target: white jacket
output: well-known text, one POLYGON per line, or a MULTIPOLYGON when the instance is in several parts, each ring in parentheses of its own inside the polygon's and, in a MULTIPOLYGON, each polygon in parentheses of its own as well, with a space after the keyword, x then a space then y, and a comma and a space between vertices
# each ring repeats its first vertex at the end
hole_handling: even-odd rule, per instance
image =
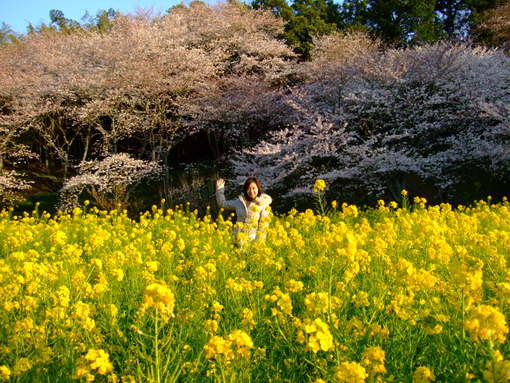
MULTIPOLYGON (((232 210, 236 212, 238 223, 243 223, 243 231, 247 232, 249 237, 253 239, 257 236, 257 231, 264 228, 263 221, 268 219, 270 212, 270 208, 269 206, 272 202, 272 198, 264 192, 253 201, 247 201, 243 195, 241 195, 236 199, 230 200, 226 200, 224 194, 224 187, 216 189, 216 198, 218 206, 226 210, 232 210)), ((236 230, 238 233, 239 229, 236 230)))

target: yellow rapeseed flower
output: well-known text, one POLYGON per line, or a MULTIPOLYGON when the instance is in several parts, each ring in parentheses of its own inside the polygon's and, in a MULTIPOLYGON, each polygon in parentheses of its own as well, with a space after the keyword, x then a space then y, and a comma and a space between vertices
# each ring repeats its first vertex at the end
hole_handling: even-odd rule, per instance
POLYGON ((433 372, 427 367, 426 366, 422 366, 417 368, 413 374, 413 383, 431 383, 429 382, 435 381, 435 376, 433 372))
POLYGON ((105 350, 99 349, 89 349, 87 353, 84 358, 86 360, 90 362, 90 370, 96 370, 100 375, 105 375, 112 371, 113 367, 109 359, 109 354, 104 351, 105 350))
POLYGON ((211 307, 211 308, 214 313, 218 313, 222 311, 224 307, 224 306, 219 303, 220 302, 214 301, 211 307))
POLYGON ((217 359, 221 357, 225 358, 227 361, 233 358, 233 354, 231 348, 231 342, 227 340, 220 336, 213 336, 204 347, 204 350, 208 359, 217 359))
POLYGON ((484 379, 489 383, 505 383, 510 382, 510 360, 502 360, 500 361, 489 362, 487 365, 487 369, 483 372, 484 379))
MULTIPOLYGON (((307 349, 315 353, 319 351, 331 351, 334 347, 332 335, 327 324, 323 322, 320 318, 316 318, 315 320, 305 319, 302 327, 305 334, 308 336, 307 349)), ((301 331, 298 334, 298 342, 300 336, 302 341, 304 341, 304 335, 301 331)))
POLYGON ((69 306, 70 298, 70 293, 69 289, 65 286, 61 286, 57 289, 56 294, 54 298, 54 304, 57 306, 63 307, 67 307, 69 306))
POLYGON ((341 301, 335 296, 330 297, 328 293, 324 292, 313 292, 307 295, 306 294, 304 301, 307 311, 312 314, 317 315, 328 312, 330 309, 334 309, 338 307, 341 301))
POLYGON ((53 244, 64 246, 67 242, 67 234, 59 230, 54 232, 50 235, 50 239, 53 244))
POLYGON ((274 293, 278 296, 277 304, 279 308, 283 313, 288 315, 292 315, 292 311, 293 307, 292 304, 292 300, 289 294, 281 292, 278 288, 278 291, 274 293))
POLYGON ((219 327, 218 321, 216 320, 206 320, 204 324, 205 328, 207 333, 211 334, 215 334, 217 331, 219 327))
POLYGON ((0 365, 0 378, 2 378, 2 380, 9 380, 11 373, 10 369, 6 366, 4 365, 0 365))
POLYGON ((314 184, 313 190, 315 193, 322 192, 326 189, 326 184, 325 180, 321 179, 317 179, 314 184))
POLYGON ((152 283, 145 288, 144 301, 142 307, 143 311, 149 308, 157 309, 162 316, 165 321, 168 317, 172 317, 175 304, 175 298, 173 293, 167 285, 163 283, 152 283))
POLYGON ((253 329, 253 326, 254 328, 256 322, 254 320, 254 314, 252 310, 248 308, 244 308, 241 314, 242 322, 243 325, 248 326, 249 329, 253 329))
POLYGON ((16 361, 13 368, 13 374, 16 376, 20 376, 32 368, 32 364, 28 358, 20 358, 16 360, 16 361))
POLYGON ((386 373, 386 369, 384 364, 385 360, 385 352, 381 347, 377 346, 369 347, 364 351, 362 358, 362 364, 367 370, 371 374, 376 374, 380 373, 382 374, 386 373))
POLYGON ((228 335, 228 340, 235 346, 237 355, 238 354, 245 359, 249 359, 250 355, 250 349, 254 348, 253 342, 250 336, 245 332, 241 330, 235 330, 228 335))
POLYGON ((286 283, 286 286, 287 290, 294 293, 302 290, 304 286, 303 282, 292 279, 286 283))
POLYGON ((473 309, 465 323, 465 329, 471 333, 473 340, 487 340, 496 342, 501 344, 505 342, 506 336, 509 330, 503 313, 502 313, 495 307, 487 305, 479 305, 473 309))
POLYGON ((342 362, 339 366, 335 368, 334 378, 336 382, 341 383, 364 383, 368 375, 364 367, 358 363, 354 362, 342 362))

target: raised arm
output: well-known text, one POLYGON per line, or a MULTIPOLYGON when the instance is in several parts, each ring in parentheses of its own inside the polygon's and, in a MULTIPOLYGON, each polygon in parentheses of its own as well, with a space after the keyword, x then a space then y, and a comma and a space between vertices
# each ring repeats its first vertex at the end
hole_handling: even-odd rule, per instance
POLYGON ((220 179, 216 180, 216 200, 219 207, 224 209, 227 210, 234 210, 236 209, 235 204, 233 200, 228 200, 228 202, 225 198, 224 192, 225 182, 221 177, 220 179))

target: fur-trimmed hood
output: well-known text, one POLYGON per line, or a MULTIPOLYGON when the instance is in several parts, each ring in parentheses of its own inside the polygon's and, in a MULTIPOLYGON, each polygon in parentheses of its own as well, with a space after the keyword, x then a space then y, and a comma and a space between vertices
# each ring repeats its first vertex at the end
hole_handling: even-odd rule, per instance
POLYGON ((250 202, 245 199, 244 195, 241 194, 238 198, 230 200, 225 200, 224 193, 224 188, 218 188, 216 191, 216 195, 218 206, 227 210, 234 210, 236 213, 238 222, 248 223, 254 220, 258 222, 260 218, 268 216, 270 210, 268 206, 272 203, 272 199, 268 194, 263 193, 250 203, 250 202), (256 209, 252 208, 253 204, 259 208, 256 209))

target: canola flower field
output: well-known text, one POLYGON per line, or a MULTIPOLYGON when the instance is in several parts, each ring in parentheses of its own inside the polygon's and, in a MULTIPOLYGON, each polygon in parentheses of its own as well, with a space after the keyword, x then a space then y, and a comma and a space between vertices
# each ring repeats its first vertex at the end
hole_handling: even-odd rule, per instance
POLYGON ((122 212, 84 208, 54 217, 36 211, 17 217, 7 210, 0 214, 0 381, 23 382, 213 382, 510 382, 510 350, 507 325, 510 312, 510 204, 506 201, 496 204, 481 201, 471 207, 427 206, 424 199, 416 198, 413 206, 403 208, 380 201, 378 208, 361 211, 354 205, 333 206, 326 214, 293 211, 271 219, 265 239, 239 245, 232 236, 232 221, 202 217, 183 208, 165 210, 155 207, 135 221, 122 212))

